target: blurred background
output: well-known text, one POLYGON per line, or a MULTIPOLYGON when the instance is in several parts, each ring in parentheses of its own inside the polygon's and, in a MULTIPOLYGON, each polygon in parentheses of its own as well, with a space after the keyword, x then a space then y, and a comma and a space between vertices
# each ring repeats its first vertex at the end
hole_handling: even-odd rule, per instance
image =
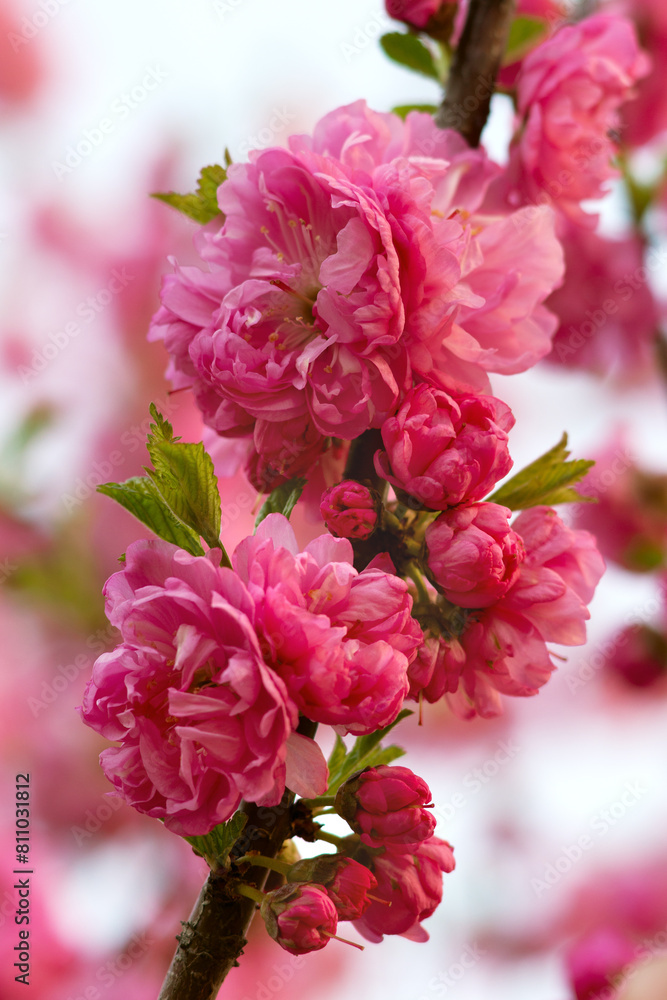
MULTIPOLYGON (((202 426, 187 394, 169 395, 163 348, 144 339, 170 255, 194 263, 193 223, 148 196, 151 191, 193 190, 200 166, 287 141, 334 107, 364 96, 373 108, 438 101, 438 85, 389 63, 377 44, 380 34, 397 29, 379 1, 245 0, 97 0, 0 0, 0 752, 0 995, 9 1000, 26 994, 15 978, 15 775, 30 773, 32 995, 48 1000, 148 1000, 157 996, 179 931, 206 873, 186 844, 111 796, 96 759, 104 744, 75 714, 95 658, 115 641, 103 614, 101 588, 130 541, 143 535, 141 526, 94 488, 141 472, 151 399, 186 440, 198 440, 202 426)), ((552 305, 562 317, 560 364, 544 362, 526 375, 495 379, 494 392, 513 407, 518 422, 509 442, 518 469, 569 433, 574 457, 602 457, 587 487, 601 502, 566 516, 598 532, 609 566, 592 606, 589 645, 567 652, 551 682, 533 700, 513 700, 500 720, 460 722, 442 706, 425 706, 423 725, 404 722, 396 737, 410 751, 405 763, 429 781, 441 835, 455 846, 457 864, 423 946, 398 937, 360 953, 337 942, 311 957, 291 958, 256 926, 245 958, 221 991, 234 1000, 365 997, 549 1000, 597 996, 584 983, 667 949, 666 791, 667 659, 664 568, 667 545, 667 392, 656 336, 664 314, 667 249, 661 170, 667 145, 664 99, 653 77, 625 118, 633 136, 628 154, 636 180, 649 192, 648 209, 637 215, 637 193, 619 181, 602 206, 596 246, 568 244, 572 279, 552 305), (628 279, 632 292, 614 317, 598 310, 615 282, 628 279)), ((248 484, 238 478, 221 482, 224 540, 228 548, 252 529, 248 484)), ((667 51, 667 23, 656 2, 638 1, 629 9, 654 55, 667 51)), ((509 99, 497 96, 484 141, 499 161, 506 156, 512 113, 509 99)))

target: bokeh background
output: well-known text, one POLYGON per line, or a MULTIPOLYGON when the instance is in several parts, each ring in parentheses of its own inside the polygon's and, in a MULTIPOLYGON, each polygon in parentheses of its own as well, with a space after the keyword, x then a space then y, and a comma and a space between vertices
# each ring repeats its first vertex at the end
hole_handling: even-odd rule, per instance
MULTIPOLYGON (((64 1000, 150 1000, 157 995, 180 927, 206 874, 186 844, 110 796, 96 758, 104 743, 75 714, 94 660, 115 638, 103 616, 101 589, 118 556, 143 529, 94 487, 140 473, 152 399, 186 439, 196 440, 202 429, 187 394, 168 395, 163 348, 144 339, 170 255, 191 262, 194 224, 148 196, 152 190, 192 190, 200 166, 285 141, 290 132, 308 131, 330 109, 363 96, 379 111, 410 102, 438 102, 437 85, 389 63, 378 46, 379 34, 394 29, 379 0, 289 0, 113 0, 0 0, 0 549, 0 996, 64 1000), (14 982, 14 775, 31 776, 31 990, 14 982)), ((256 927, 245 959, 221 992, 234 1000, 290 1000, 295 996, 478 1000, 566 1000, 573 995, 568 972, 582 947, 587 956, 619 954, 631 939, 637 957, 667 948, 667 872, 665 868, 667 687, 661 649, 634 653, 644 625, 665 629, 663 560, 660 555, 641 574, 612 561, 592 606, 589 646, 567 652, 555 676, 536 698, 513 702, 500 720, 462 723, 441 706, 425 706, 423 724, 403 722, 397 740, 410 749, 406 763, 430 782, 440 834, 455 844, 457 864, 424 946, 397 937, 360 953, 335 941, 318 955, 292 959, 256 927)), ((494 392, 512 405, 518 422, 510 440, 517 469, 554 444, 566 429, 576 458, 608 451, 610 472, 596 489, 602 500, 592 520, 612 516, 603 509, 637 465, 652 472, 658 496, 654 544, 665 544, 663 479, 667 472, 667 398, 664 375, 650 353, 627 364, 620 348, 597 373, 542 364, 526 375, 494 380, 494 392)), ((661 317, 666 271, 664 215, 658 199, 647 220, 653 251, 625 334, 645 321, 645 292, 661 317)), ((241 477, 222 482, 224 539, 229 547, 252 529, 252 491, 241 477)), ((601 233, 617 239, 631 227, 627 198, 619 184, 602 205, 601 233)), ((509 100, 498 97, 485 139, 494 157, 506 156, 511 116, 509 100)), ((636 176, 651 180, 659 174, 665 133, 635 156, 636 176)), ((582 289, 581 312, 605 294, 592 274, 582 289)))

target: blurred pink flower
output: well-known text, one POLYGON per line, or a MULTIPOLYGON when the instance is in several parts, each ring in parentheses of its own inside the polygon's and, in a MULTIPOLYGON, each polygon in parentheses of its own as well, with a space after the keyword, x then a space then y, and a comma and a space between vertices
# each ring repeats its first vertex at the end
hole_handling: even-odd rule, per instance
POLYGON ((603 183, 619 174, 610 162, 616 147, 610 136, 621 124, 618 108, 630 97, 633 85, 649 72, 649 58, 640 51, 632 22, 612 14, 599 14, 561 28, 526 57, 517 80, 518 110, 523 123, 512 149, 509 169, 524 202, 553 203, 572 219, 582 224, 593 224, 593 218, 582 210, 580 203, 586 199, 599 198, 604 192, 603 183))
POLYGON ((424 28, 433 15, 437 13, 445 4, 454 4, 457 0, 385 0, 385 7, 390 17, 403 21, 417 28, 424 28))
POLYGON ((659 321, 659 311, 648 282, 650 271, 658 273, 662 260, 655 250, 650 251, 644 261, 644 246, 637 235, 610 240, 580 226, 564 222, 560 232, 565 251, 566 269, 565 282, 549 298, 548 305, 559 318, 560 324, 555 336, 553 351, 546 357, 549 363, 592 371, 600 375, 612 374, 624 380, 649 375, 655 371, 655 342, 659 321))

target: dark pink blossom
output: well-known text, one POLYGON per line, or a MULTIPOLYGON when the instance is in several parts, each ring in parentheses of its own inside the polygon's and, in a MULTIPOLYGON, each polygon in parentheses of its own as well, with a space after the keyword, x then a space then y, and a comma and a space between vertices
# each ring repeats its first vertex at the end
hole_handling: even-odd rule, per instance
POLYGON ((435 816, 424 807, 431 804, 431 793, 426 782, 406 767, 391 765, 368 768, 347 780, 338 791, 336 799, 336 809, 357 833, 361 835, 362 842, 373 848, 391 846, 394 851, 408 851, 432 837, 435 826, 435 816))
POLYGON ((377 900, 373 901, 360 920, 355 921, 355 926, 364 937, 373 942, 380 942, 385 934, 398 934, 420 942, 428 940, 428 934, 421 925, 422 921, 432 915, 442 899, 442 874, 453 871, 455 864, 451 845, 434 836, 409 852, 403 852, 387 847, 382 854, 375 855, 370 863, 378 884, 373 893, 377 900))
POLYGON ((602 926, 598 928, 569 947, 566 957, 566 963, 568 975, 577 1000, 597 1000, 601 997, 612 997, 614 993, 613 987, 618 985, 625 969, 637 959, 637 951, 632 939, 615 928, 602 926))
POLYGON ((197 558, 163 541, 139 541, 128 546, 125 569, 109 578, 105 589, 107 617, 121 632, 123 643, 97 660, 83 700, 82 715, 85 722, 108 739, 122 741, 120 746, 105 750, 100 757, 105 774, 129 803, 141 812, 163 819, 167 827, 180 834, 201 835, 233 814, 241 798, 267 805, 278 804, 288 781, 291 788, 321 788, 327 777, 317 744, 294 733, 299 715, 283 681, 265 662, 255 629, 256 609, 249 592, 236 574, 215 564, 214 554, 197 558))
POLYGON ((507 444, 507 433, 514 424, 514 418, 509 408, 502 401, 491 396, 467 395, 451 395, 425 384, 419 384, 408 392, 396 414, 385 421, 382 427, 382 438, 386 450, 375 453, 375 471, 394 486, 414 497, 430 509, 442 509, 467 501, 482 499, 512 467, 507 444))
POLYGON ((288 883, 301 882, 314 883, 324 888, 336 907, 339 920, 354 920, 361 916, 370 903, 367 893, 378 885, 370 870, 351 858, 338 854, 327 854, 305 859, 301 859, 291 866, 286 875, 288 883))
POLYGON ((256 607, 256 624, 266 659, 283 680, 299 710, 309 718, 357 733, 369 733, 395 720, 408 689, 407 668, 421 641, 421 630, 411 616, 412 601, 405 581, 371 564, 359 574, 354 568, 351 542, 323 534, 299 552, 293 531, 285 517, 272 513, 261 524, 255 535, 243 541, 234 552, 234 566, 247 586, 256 607))
POLYGON ((457 0, 385 0, 386 10, 390 17, 400 20, 417 28, 424 28, 432 17, 445 5, 454 4, 457 0))
POLYGON ((320 513, 330 533, 337 537, 366 539, 373 533, 378 523, 378 511, 380 504, 379 496, 362 484, 353 480, 345 480, 327 489, 323 494, 320 503, 320 513))
POLYGON ((524 554, 524 546, 521 539, 507 522, 512 513, 509 509, 493 503, 481 502, 461 506, 442 513, 428 527, 425 534, 428 568, 448 600, 461 607, 470 608, 486 607, 498 601, 509 589, 517 577, 524 554))
POLYGON ((337 932, 337 913, 334 903, 327 894, 323 886, 300 883, 288 884, 264 895, 260 910, 269 934, 282 948, 295 955, 322 949, 337 932))
POLYGON ((545 642, 553 642, 565 645, 580 645, 586 641, 585 621, 590 617, 587 607, 605 567, 591 533, 568 528, 551 508, 537 507, 522 512, 512 526, 524 543, 526 555, 515 580, 505 595, 493 606, 470 615, 459 638, 466 659, 462 670, 457 665, 447 680, 447 699, 454 710, 464 717, 480 716, 489 717, 502 713, 501 695, 533 696, 548 679, 554 667, 545 642))
POLYGON ((524 201, 540 204, 547 200, 580 224, 593 221, 581 208, 582 200, 602 197, 605 182, 619 174, 611 162, 616 147, 611 137, 620 125, 619 108, 632 94, 632 86, 648 72, 649 61, 639 48, 632 22, 612 14, 598 14, 564 26, 525 57, 517 82, 518 111, 522 121, 521 130, 513 148, 509 170, 524 201))

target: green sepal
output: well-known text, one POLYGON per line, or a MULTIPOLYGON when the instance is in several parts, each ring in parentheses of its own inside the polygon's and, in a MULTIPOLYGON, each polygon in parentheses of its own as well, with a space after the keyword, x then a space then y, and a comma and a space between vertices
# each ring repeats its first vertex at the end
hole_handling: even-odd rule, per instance
POLYGON ((184 839, 193 847, 194 851, 205 859, 212 871, 218 871, 228 866, 228 860, 231 850, 243 831, 248 818, 246 814, 238 811, 227 822, 217 825, 214 829, 204 836, 185 836, 184 839))
POLYGON ((260 509, 255 522, 255 530, 270 513, 280 513, 289 518, 305 487, 307 480, 301 476, 290 480, 275 488, 269 495, 260 509))
POLYGON ((567 449, 568 438, 565 432, 558 444, 514 476, 486 500, 515 510, 519 510, 542 505, 551 506, 567 502, 595 502, 595 499, 580 494, 571 487, 583 478, 595 462, 588 460, 579 460, 567 461, 570 453, 567 449))
POLYGON ((148 477, 134 477, 122 483, 108 482, 97 487, 98 492, 112 498, 132 514, 160 538, 176 545, 194 555, 203 555, 204 551, 197 535, 188 526, 177 519, 158 492, 153 482, 148 477))
POLYGON ((200 173, 196 193, 180 194, 175 192, 159 193, 152 194, 153 197, 173 207, 198 223, 204 224, 221 215, 217 200, 217 189, 226 179, 226 169, 219 165, 215 164, 203 168, 200 173))
POLYGON ((405 754, 405 750, 395 744, 383 748, 380 744, 383 738, 403 719, 413 714, 412 711, 406 709, 401 711, 393 723, 382 729, 370 734, 358 737, 349 753, 343 740, 338 736, 328 761, 329 775, 329 783, 326 794, 328 796, 335 794, 342 783, 354 773, 364 768, 388 764, 405 754))
POLYGON ((440 77, 434 57, 429 48, 412 33, 390 32, 380 37, 380 43, 386 55, 393 61, 407 68, 440 82, 440 77))

